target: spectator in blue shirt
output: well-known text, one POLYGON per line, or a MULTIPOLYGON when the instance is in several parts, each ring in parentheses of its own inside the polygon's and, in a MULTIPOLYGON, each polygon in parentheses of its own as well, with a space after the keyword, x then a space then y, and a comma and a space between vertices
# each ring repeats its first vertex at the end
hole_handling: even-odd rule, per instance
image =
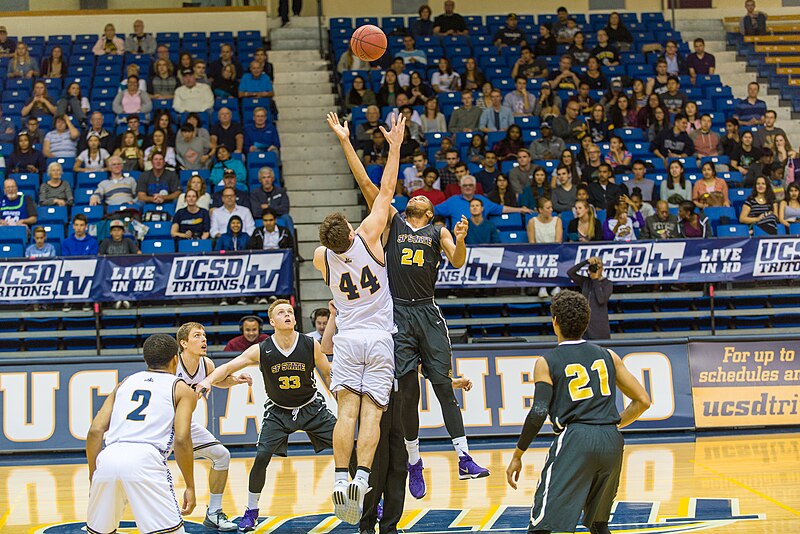
POLYGON ((274 96, 272 81, 269 75, 264 72, 264 66, 259 62, 253 60, 250 64, 249 72, 243 75, 239 84, 239 98, 255 98, 270 97, 274 96))
POLYGON ((87 234, 88 220, 84 214, 79 214, 74 217, 73 224, 73 234, 63 241, 62 246, 62 256, 70 257, 73 256, 95 256, 98 252, 98 243, 95 237, 87 234))
POLYGON ((740 127, 745 126, 762 125, 764 122, 764 117, 767 110, 767 106, 765 102, 757 98, 761 86, 756 82, 750 82, 747 89, 748 95, 746 99, 742 99, 737 102, 734 109, 734 118, 738 119, 740 127))
POLYGON ((57 257, 55 247, 51 244, 46 242, 47 234, 46 229, 40 226, 35 228, 33 238, 34 236, 34 243, 28 246, 25 251, 25 257, 42 259, 53 258, 57 257))
POLYGON ((480 130, 484 132, 497 131, 506 131, 514 122, 513 111, 509 108, 502 105, 502 92, 498 89, 493 89, 490 94, 491 106, 487 108, 482 112, 479 123, 480 130))
POLYGON ((262 152, 271 151, 279 155, 280 141, 276 127, 271 122, 267 121, 267 110, 262 107, 254 108, 253 115, 253 124, 247 125, 244 131, 244 138, 245 152, 262 152))
POLYGON ((478 245, 485 244, 500 243, 499 232, 494 224, 483 217, 484 210, 483 205, 483 201, 479 198, 473 198, 469 204, 470 217, 468 221, 469 226, 465 242, 468 245, 478 245))
POLYGON ((445 201, 435 206, 434 213, 438 216, 449 217, 453 225, 463 217, 467 217, 471 215, 470 208, 470 203, 474 197, 483 201, 483 207, 485 215, 499 215, 503 213, 533 213, 533 211, 526 207, 520 208, 500 205, 488 200, 484 195, 475 195, 476 185, 476 180, 474 176, 467 175, 462 177, 460 182, 461 194, 452 196, 445 201))

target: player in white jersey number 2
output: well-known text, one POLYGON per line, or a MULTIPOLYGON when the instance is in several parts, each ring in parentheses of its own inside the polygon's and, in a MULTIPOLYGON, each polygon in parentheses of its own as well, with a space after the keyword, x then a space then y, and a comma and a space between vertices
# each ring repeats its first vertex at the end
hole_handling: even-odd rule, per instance
POLYGON ((332 213, 325 218, 319 229, 321 246, 315 250, 314 265, 330 288, 339 315, 331 373, 331 390, 337 394, 338 417, 333 436, 335 471, 333 498, 335 516, 351 524, 358 524, 362 514, 364 497, 369 488, 369 475, 379 438, 382 413, 388 406, 394 378, 394 347, 392 335, 395 331, 392 302, 385 265, 385 255, 381 240, 394 193, 399 169, 399 154, 405 128, 405 118, 392 116, 390 132, 380 127, 390 146, 379 193, 369 214, 355 231, 342 213, 332 213), (359 430, 357 448, 358 469, 353 480, 349 482, 348 464, 352 452, 357 422, 359 430))
POLYGON ((193 473, 193 458, 190 426, 192 414, 196 404, 196 396, 189 386, 175 375, 178 357, 178 345, 170 335, 154 334, 145 341, 143 349, 147 370, 133 374, 122 381, 107 398, 92 423, 86 439, 86 451, 89 470, 90 488, 87 515, 87 531, 91 534, 116 532, 127 502, 130 504, 139 532, 185 533, 182 516, 191 513, 196 504, 193 473), (182 507, 178 506, 167 461, 172 449, 186 485, 182 507))
MULTIPOLYGON (((207 459, 211 461, 211 469, 209 475, 209 503, 203 523, 206 527, 225 532, 237 530, 237 524, 229 520, 222 509, 222 499, 227 479, 230 460, 230 453, 208 429, 193 421, 191 431, 195 459, 207 459)), ((193 388, 215 370, 212 360, 206 356, 207 341, 203 325, 193 322, 180 325, 176 336, 180 348, 180 352, 176 374, 193 388)), ((252 379, 246 372, 236 376, 228 376, 215 386, 222 388, 229 388, 237 384, 244 383, 252 385, 252 379)))

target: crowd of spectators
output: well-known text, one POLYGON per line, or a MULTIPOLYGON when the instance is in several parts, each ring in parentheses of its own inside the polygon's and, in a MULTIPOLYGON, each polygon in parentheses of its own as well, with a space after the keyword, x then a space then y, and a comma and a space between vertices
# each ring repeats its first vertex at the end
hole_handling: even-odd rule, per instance
MULTIPOLYGON (((759 83, 748 83, 747 97, 734 102, 725 112, 725 130, 721 129, 720 114, 701 110, 692 92, 701 77, 713 77, 717 63, 701 38, 694 39, 692 54, 680 53, 681 43, 669 38, 664 44, 645 44, 637 51, 646 54, 652 72, 637 78, 606 69, 621 65, 625 52, 634 51, 634 37, 615 12, 587 45, 589 36, 563 6, 554 21, 540 23, 536 37, 520 27, 518 15, 509 12, 504 25, 491 37, 498 56, 516 56, 510 71, 510 83, 496 88, 478 68, 475 57, 463 59, 461 73, 454 69, 451 61, 417 49, 416 40, 429 36, 466 36, 470 30, 452 0, 446 0, 443 13, 433 19, 430 6, 422 6, 403 37, 403 49, 370 64, 356 65, 344 54, 338 71, 361 70, 345 88, 345 108, 354 115, 354 140, 367 166, 385 164, 387 149, 378 129, 393 111, 405 114, 412 130, 401 149, 401 172, 395 204, 402 207, 412 195, 429 197, 442 224, 454 223, 463 215, 470 220, 470 243, 495 243, 501 238, 491 220, 502 213, 524 213, 529 242, 651 239, 712 236, 713 230, 704 209, 732 206, 728 186, 753 190, 738 212, 715 219, 715 223, 744 224, 770 234, 780 233, 797 220, 790 188, 800 163, 783 129, 776 125, 777 113, 759 98, 759 83), (379 89, 374 92, 367 81, 375 70, 383 72, 379 89), (555 69, 548 68, 561 45, 568 47, 555 69), (415 139, 414 128, 422 133, 422 139, 415 139)), ((752 35, 767 18, 748 0, 743 32, 752 35)))
MULTIPOLYGON (((78 79, 67 84, 59 95, 48 82, 69 77, 69 56, 61 46, 51 46, 42 62, 31 56, 27 43, 10 38, 5 26, 0 26, 0 58, 8 58, 7 78, 32 78, 30 97, 18 108, 19 117, 0 115, 0 174, 6 176, 0 204, 0 226, 25 226, 31 244, 23 252, 28 257, 140 254, 143 225, 130 224, 132 219, 171 224, 166 239, 213 240, 213 250, 236 250, 294 248, 288 193, 276 184, 276 173, 280 168, 280 141, 275 124, 273 70, 263 47, 237 58, 232 42, 219 44, 209 63, 184 51, 175 59, 175 43, 160 43, 153 34, 145 32, 143 21, 135 20, 131 35, 118 34, 113 24, 108 24, 90 52, 97 57, 121 56, 126 67, 121 82, 105 95, 108 106, 100 106, 78 79), (53 233, 53 225, 37 223, 37 208, 66 207, 63 223, 72 231, 53 233), (276 155, 263 166, 247 167, 248 158, 260 158, 265 151, 276 155), (101 220, 90 220, 84 213, 93 206, 102 206, 101 220), (240 121, 239 101, 246 98, 260 103, 245 110, 240 121), (233 105, 214 105, 221 98, 233 105), (240 58, 249 58, 244 71, 240 58)), ((122 300, 118 306, 130 306, 122 300)))

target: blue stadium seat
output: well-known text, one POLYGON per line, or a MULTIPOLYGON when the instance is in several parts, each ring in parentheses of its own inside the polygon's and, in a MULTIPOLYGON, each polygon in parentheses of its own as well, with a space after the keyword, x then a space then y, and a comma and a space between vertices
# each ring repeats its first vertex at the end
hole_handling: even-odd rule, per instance
POLYGON ((277 155, 273 152, 256 152, 248 155, 248 159, 247 168, 259 168, 264 166, 277 167, 277 155))
POLYGON ((523 220, 521 215, 517 213, 510 213, 487 217, 489 218, 487 219, 494 224, 500 231, 524 231, 523 220))
POLYGON ((520 230, 520 231, 499 231, 500 243, 527 243, 528 241, 526 232, 520 230))
POLYGON ((62 224, 68 222, 68 212, 66 206, 45 206, 37 208, 37 224, 54 223, 58 223, 62 224))
POLYGON ((26 227, 22 226, 0 226, 0 243, 9 244, 17 244, 22 245, 28 241, 28 231, 26 227))
POLYGON ((739 224, 734 224, 730 225, 720 225, 717 230, 718 237, 749 237, 749 230, 747 225, 739 224))
POLYGON ((175 248, 174 241, 171 239, 157 239, 149 240, 145 239, 142 243, 141 249, 143 254, 152 254, 175 253, 175 248))
POLYGON ((66 236, 64 221, 52 224, 40 224, 41 221, 38 221, 35 227, 42 227, 47 233, 47 241, 55 245, 60 243, 66 236))
MULTIPOLYGON (((771 237, 772 235, 763 230, 760 226, 754 225, 753 228, 753 237, 771 237)), ((782 224, 778 224, 777 229, 777 235, 786 235, 786 228, 782 224)))
POLYGON ((178 252, 185 253, 197 253, 212 252, 212 241, 209 239, 193 239, 189 240, 183 239, 178 242, 178 252))
POLYGON ((24 248, 22 244, 14 243, 7 243, 3 244, 0 244, 0 258, 20 258, 24 257, 24 248))
POLYGON ((101 181, 106 180, 108 176, 107 172, 79 172, 76 176, 76 184, 78 188, 82 187, 86 188, 90 187, 95 188, 101 181))
POLYGON ((171 235, 171 222, 145 222, 144 224, 148 227, 147 238, 153 239, 164 238, 169 238, 171 235))
POLYGON ((788 233, 791 235, 800 235, 800 222, 795 222, 797 223, 791 223, 789 229, 788 233))
MULTIPOLYGON (((98 222, 103 218, 104 214, 102 206, 77 206, 73 208, 72 213, 73 219, 76 214, 82 214, 86 216, 89 223, 92 224, 98 222)), ((77 195, 76 198, 77 201, 77 195)))
POLYGON ((162 212, 167 213, 171 216, 174 216, 175 212, 175 203, 166 203, 164 204, 145 204, 143 211, 143 213, 154 212, 162 212))

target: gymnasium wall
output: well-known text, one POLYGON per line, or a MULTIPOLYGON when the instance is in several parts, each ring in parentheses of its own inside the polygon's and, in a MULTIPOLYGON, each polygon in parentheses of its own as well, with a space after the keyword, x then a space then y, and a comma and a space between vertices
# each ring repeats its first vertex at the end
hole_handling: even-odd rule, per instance
MULTIPOLYGON (((795 355, 800 351, 798 339, 743 337, 707 338, 604 343, 618 353, 627 367, 645 386, 654 402, 639 421, 627 428, 626 432, 646 431, 653 432, 731 427, 796 425, 800 419, 800 372, 795 355)), ((0 359, 0 409, 3 421, 0 452, 83 450, 85 437, 94 414, 122 378, 145 367, 140 357, 61 358, 56 366, 53 359, 0 359)), ((518 436, 533 398, 533 370, 536 359, 546 355, 554 346, 548 343, 463 344, 454 347, 454 375, 471 379, 473 386, 469 392, 457 392, 469 436, 518 436)), ((247 370, 255 380, 252 389, 239 385, 229 390, 215 389, 207 401, 200 399, 194 419, 209 428, 227 445, 252 445, 256 440, 266 398, 261 375, 256 367, 247 370)), ((425 380, 420 409, 421 436, 426 439, 446 436, 439 405, 425 380)), ((329 392, 318 379, 319 389, 334 413, 336 406, 329 392)), ((233 354, 215 356, 217 364, 227 361, 233 354)), ((595 371, 586 370, 575 377, 579 382, 595 371)), ((617 408, 623 410, 623 397, 617 392, 617 408)), ((297 434, 293 441, 305 441, 305 435, 297 434)), ((542 432, 552 432, 548 424, 542 432)))

